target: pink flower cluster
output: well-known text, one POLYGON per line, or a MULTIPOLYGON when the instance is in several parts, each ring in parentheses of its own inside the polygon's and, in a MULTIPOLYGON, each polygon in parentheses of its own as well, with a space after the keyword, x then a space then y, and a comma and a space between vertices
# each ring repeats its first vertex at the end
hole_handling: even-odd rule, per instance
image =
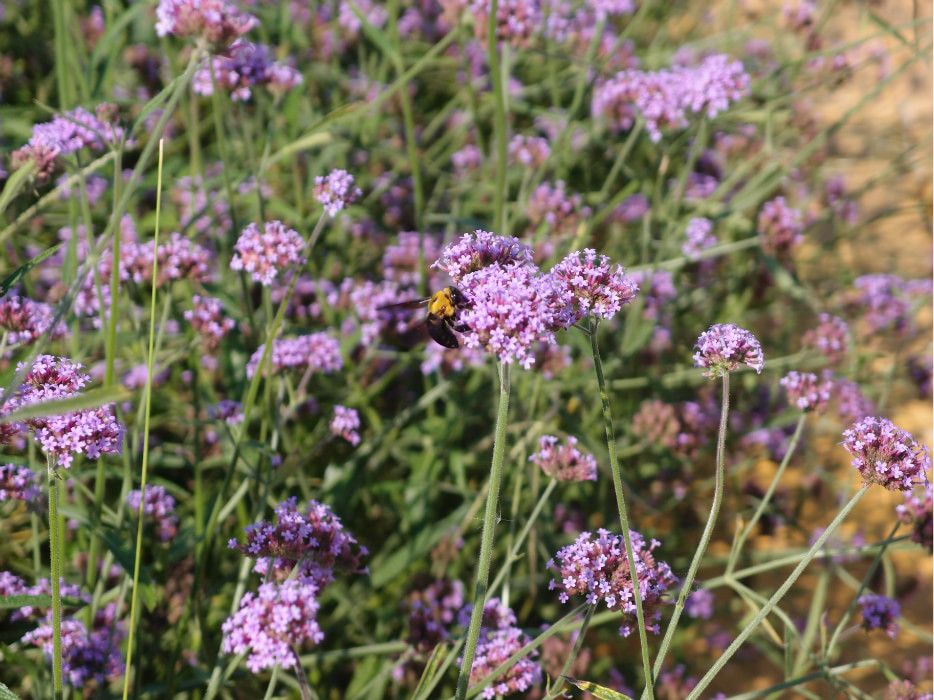
POLYGON ((856 601, 862 606, 862 627, 867 631, 874 629, 881 629, 892 639, 896 638, 898 630, 897 619, 900 615, 900 606, 898 602, 885 596, 876 594, 865 594, 856 601))
POLYGON ((242 270, 250 274, 253 281, 269 287, 280 271, 294 264, 301 265, 305 262, 302 256, 305 242, 298 233, 276 220, 264 223, 262 232, 256 224, 249 224, 242 232, 235 246, 236 253, 230 263, 231 269, 238 271, 242 270))
POLYGON ((175 513, 176 502, 163 486, 155 485, 146 487, 145 503, 142 498, 142 491, 138 489, 132 490, 127 494, 126 503, 131 510, 139 515, 141 508, 145 516, 154 520, 159 537, 164 542, 171 540, 178 532, 178 518, 175 513))
POLYGON ((768 254, 779 257, 786 256, 798 245, 803 241, 803 218, 801 212, 788 206, 784 197, 778 197, 765 203, 760 211, 757 221, 757 231, 763 250, 768 254))
POLYGON ((209 59, 213 65, 200 68, 195 74, 192 80, 192 88, 195 93, 207 96, 213 95, 215 85, 231 92, 231 99, 235 101, 248 101, 252 95, 251 87, 264 86, 275 95, 283 94, 303 82, 303 76, 291 66, 276 61, 270 48, 263 44, 254 44, 243 38, 238 38, 227 50, 224 56, 213 56, 209 59))
POLYGON ((259 24, 259 19, 241 10, 233 3, 222 0, 160 0, 156 10, 157 21, 155 27, 157 35, 161 37, 171 34, 182 38, 190 36, 201 38, 214 45, 227 45, 259 24))
POLYGON ((547 565, 558 574, 550 583, 549 590, 561 590, 559 600, 566 604, 574 594, 583 594, 588 604, 595 605, 602 600, 610 610, 618 610, 623 613, 624 623, 620 628, 620 635, 627 636, 635 629, 637 619, 633 585, 633 575, 638 580, 646 628, 658 634, 658 621, 661 617, 660 607, 668 590, 678 582, 667 563, 656 562, 651 552, 661 544, 653 539, 648 545, 638 532, 630 530, 630 537, 636 562, 634 567, 626 555, 623 537, 615 535, 604 529, 598 529, 596 540, 590 532, 581 533, 575 543, 561 549, 547 565))
POLYGON ((910 492, 905 492, 905 503, 900 505, 896 506, 896 512, 900 521, 913 527, 911 539, 926 549, 930 553, 934 547, 934 502, 932 502, 932 486, 928 479, 920 488, 910 492))
POLYGON ((565 181, 559 180, 553 183, 545 182, 539 185, 530 195, 526 213, 532 226, 536 227, 542 224, 546 224, 557 233, 573 234, 582 220, 590 216, 591 211, 589 207, 582 205, 581 195, 567 193, 565 181))
POLYGON ((725 372, 737 369, 741 364, 745 364, 761 373, 764 363, 760 344, 752 333, 733 324, 715 324, 701 334, 695 346, 698 351, 693 356, 694 366, 707 369, 703 376, 714 378, 722 376, 725 372))
POLYGON ((572 252, 554 267, 552 273, 561 284, 569 291, 573 298, 575 322, 589 314, 605 319, 611 318, 619 312, 623 304, 631 303, 635 298, 639 290, 638 286, 625 276, 623 267, 618 264, 611 264, 607 256, 598 254, 592 249, 584 249, 584 252, 572 252))
POLYGON ((533 169, 541 167, 547 160, 552 152, 547 140, 541 137, 516 134, 508 145, 508 158, 510 163, 533 169))
POLYGON ((316 176, 315 181, 315 197, 323 206, 327 214, 332 218, 362 195, 362 191, 354 185, 354 178, 347 171, 338 169, 333 171, 326 176, 316 176))
POLYGON ((554 436, 545 435, 539 439, 541 450, 528 458, 542 469, 545 474, 560 481, 597 481, 597 463, 593 455, 581 452, 574 446, 579 442, 575 436, 568 436, 567 445, 556 447, 559 440, 554 436))
POLYGON ((653 72, 625 70, 596 86, 591 109, 593 116, 605 120, 614 131, 625 131, 631 128, 637 114, 642 114, 651 139, 655 142, 661 140, 661 128, 684 128, 688 125, 687 112, 704 113, 711 119, 749 92, 749 78, 739 61, 732 61, 727 55, 713 55, 705 58, 695 67, 678 66, 653 72))
POLYGON ((203 338, 205 347, 209 351, 215 351, 220 342, 236 325, 233 320, 224 316, 224 306, 220 299, 212 298, 204 298, 199 295, 192 295, 193 309, 184 311, 184 318, 190 322, 194 330, 203 338))
POLYGON ((532 249, 515 238, 498 236, 492 233, 478 229, 473 233, 464 233, 458 241, 450 244, 443 249, 439 258, 432 266, 448 273, 455 282, 459 282, 468 274, 494 265, 505 266, 514 263, 521 266, 533 264, 532 249))
MULTIPOLYGON (((324 331, 292 338, 278 338, 273 341, 271 362, 273 373, 290 368, 299 368, 322 372, 327 374, 340 370, 343 366, 343 359, 341 355, 339 342, 331 337, 324 331)), ((252 378, 256 372, 265 351, 265 344, 257 349, 248 361, 246 371, 248 378, 252 378)))
POLYGON ((843 320, 838 317, 822 312, 819 316, 819 324, 805 333, 801 341, 804 347, 816 350, 827 358, 828 362, 835 363, 839 362, 846 356, 848 345, 849 326, 843 320))
POLYGON ((50 330, 49 341, 68 336, 69 332, 69 327, 60 321, 52 327, 55 313, 52 307, 47 304, 13 294, 9 294, 0 301, 0 328, 6 335, 6 343, 8 347, 33 344, 43 333, 50 330))
POLYGON ((832 378, 832 372, 824 372, 820 380, 815 373, 800 373, 796 371, 791 371, 778 382, 787 390, 789 402, 801 411, 821 413, 826 411, 834 385, 832 378))
POLYGON ((713 226, 711 220, 704 218, 692 218, 688 223, 685 231, 686 241, 682 247, 682 252, 688 259, 697 260, 700 256, 703 250, 715 246, 718 241, 715 235, 711 234, 713 226))
POLYGON ((931 463, 929 451, 926 445, 917 443, 909 433, 897 427, 887 418, 865 417, 843 433, 843 447, 853 456, 852 465, 856 467, 863 479, 864 485, 879 484, 891 491, 899 490, 909 492, 916 486, 927 482, 931 463))
POLYGON ((329 424, 329 428, 331 433, 346 440, 355 446, 360 443, 360 436, 357 430, 361 425, 358 413, 355 409, 349 408, 339 405, 335 405, 334 410, 334 415, 329 424))
POLYGON ((40 493, 35 474, 28 466, 8 463, 0 466, 0 502, 11 500, 19 500, 30 503, 39 498, 40 493))

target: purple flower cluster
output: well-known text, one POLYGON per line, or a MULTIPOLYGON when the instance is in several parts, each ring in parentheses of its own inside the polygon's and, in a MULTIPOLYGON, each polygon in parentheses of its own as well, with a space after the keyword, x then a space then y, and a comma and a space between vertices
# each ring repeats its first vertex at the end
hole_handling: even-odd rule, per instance
POLYGON ((695 67, 678 66, 653 72, 626 70, 617 73, 615 77, 601 83, 595 89, 591 110, 594 117, 604 119, 614 131, 626 131, 632 127, 637 113, 643 115, 650 138, 655 142, 661 140, 661 128, 684 128, 688 125, 687 112, 704 113, 711 119, 749 92, 749 78, 739 61, 732 61, 727 55, 713 55, 705 58, 695 67))
POLYGON ((278 665, 284 668, 292 668, 297 662, 296 654, 298 649, 307 644, 317 644, 325 637, 316 619, 319 604, 317 598, 318 586, 310 580, 301 579, 262 584, 256 592, 246 592, 241 600, 239 609, 221 625, 224 636, 222 647, 225 654, 243 654, 249 652, 246 661, 247 668, 254 673, 278 665))
POLYGON ((359 188, 354 186, 354 178, 347 171, 338 169, 333 171, 326 176, 316 176, 315 181, 315 197, 323 206, 327 214, 333 218, 342 210, 348 206, 361 196, 362 192, 359 188))
MULTIPOLYGON (((343 359, 341 355, 339 342, 331 337, 324 331, 292 338, 278 338, 273 341, 271 362, 273 374, 287 368, 298 368, 322 372, 328 374, 340 370, 343 366, 343 359)), ((257 349, 248 361, 246 370, 248 378, 252 378, 256 372, 265 350, 265 344, 257 349)))
POLYGON ((582 205, 581 195, 567 193, 564 181, 558 180, 553 183, 545 182, 539 185, 530 195, 526 213, 532 226, 537 227, 542 223, 546 224, 558 234, 573 234, 577 229, 582 219, 589 217, 591 212, 590 208, 582 205))
POLYGON ((533 253, 531 248, 513 237, 503 237, 479 229, 472 233, 463 234, 460 240, 447 246, 443 249, 439 258, 431 267, 446 271, 454 282, 459 282, 468 274, 495 265, 505 267, 513 263, 520 266, 533 265, 533 253))
MULTIPOLYGON (((532 639, 520 629, 515 627, 516 619, 514 613, 497 598, 491 598, 485 605, 481 630, 470 675, 470 685, 476 685, 523 647, 532 639)), ((533 660, 540 653, 536 649, 520 659, 505 671, 481 692, 483 698, 491 698, 528 690, 541 681, 542 670, 539 663, 533 660)), ((460 617, 462 624, 466 625, 473 607, 471 604, 462 609, 460 617)), ((458 658, 458 664, 462 663, 464 659, 458 658)))
POLYGON ((115 124, 116 108, 113 104, 103 103, 96 108, 96 115, 80 108, 53 117, 52 121, 35 125, 29 143, 11 154, 11 164, 15 169, 31 161, 36 169, 35 177, 39 183, 47 182, 56 166, 59 156, 69 155, 85 147, 95 150, 101 150, 110 145, 116 145, 124 141, 126 135, 123 129, 115 124))
POLYGON ((193 309, 184 311, 184 318, 190 322, 193 328, 203 339, 207 351, 213 351, 217 349, 219 343, 236 325, 233 319, 224 317, 224 306, 220 299, 214 298, 204 298, 199 295, 192 295, 193 309))
POLYGON ((545 435, 539 439, 541 450, 530 456, 529 461, 533 462, 542 469, 545 474, 560 481, 597 481, 597 463, 593 455, 580 452, 575 446, 579 442, 575 436, 568 436, 567 445, 557 447, 558 437, 545 435))
POLYGON ((303 76, 291 66, 276 61, 272 52, 268 46, 261 44, 254 44, 240 37, 231 45, 224 56, 213 56, 209 58, 213 65, 200 68, 195 74, 192 80, 192 88, 195 93, 207 96, 212 95, 216 85, 231 92, 231 99, 235 101, 247 101, 252 97, 251 87, 264 86, 275 95, 281 95, 303 82, 303 76))
POLYGON ((293 264, 304 264, 302 253, 305 242, 298 233, 276 220, 265 223, 262 233, 256 224, 250 224, 242 232, 235 246, 237 252, 231 261, 230 268, 236 271, 242 270, 249 273, 254 281, 268 287, 276 277, 279 271, 293 264))
POLYGON ((242 404, 237 401, 225 399, 220 401, 214 406, 208 407, 208 414, 211 419, 216 420, 222 420, 229 425, 235 425, 243 422, 244 417, 242 413, 242 404))
POLYGON ((9 347, 32 344, 44 333, 50 329, 49 340, 53 340, 65 337, 69 334, 68 326, 60 321, 52 328, 55 313, 52 307, 45 303, 34 301, 28 298, 10 294, 0 300, 0 328, 6 335, 6 345, 9 347))
POLYGON ((516 134, 508 145, 508 158, 510 163, 530 169, 536 169, 542 166, 548 159, 551 153, 550 146, 546 138, 516 134))
POLYGON ((897 506, 896 511, 898 519, 912 527, 911 539, 926 549, 930 553, 934 547, 934 520, 932 520, 932 510, 934 510, 934 503, 932 503, 932 486, 928 479, 920 488, 910 492, 905 492, 905 503, 897 506))
POLYGON ((182 38, 190 36, 201 38, 214 45, 227 45, 259 24, 259 19, 241 10, 234 4, 225 0, 160 0, 156 10, 157 21, 155 28, 157 35, 161 37, 171 34, 182 38))
POLYGON ((843 320, 838 317, 825 313, 820 313, 818 326, 807 331, 802 338, 802 344, 807 348, 813 348, 825 356, 829 362, 834 363, 840 362, 847 355, 849 327, 843 320))
POLYGON ((777 197, 776 199, 766 202, 760 211, 757 222, 758 235, 763 249, 768 254, 779 257, 787 256, 804 239, 802 232, 804 227, 801 212, 788 206, 784 197, 777 197))
MULTIPOLYGON (((528 47, 531 43, 532 37, 545 25, 541 0, 501 0, 497 3, 496 22, 496 41, 510 44, 514 48, 528 47)), ((485 47, 488 38, 487 31, 492 3, 488 0, 467 0, 466 4, 475 16, 475 37, 485 47)))
MULTIPOLYGON (((121 453, 125 428, 113 414, 112 405, 62 414, 43 416, 25 420, 23 424, 10 426, 3 433, 4 438, 12 438, 13 432, 25 429, 31 430, 36 441, 52 462, 65 468, 70 467, 76 454, 82 454, 91 459, 97 459, 104 453, 121 453)), ((4 402, 0 412, 6 413, 22 406, 77 396, 80 390, 91 381, 80 364, 67 359, 40 354, 26 375, 22 385, 4 402)), ((19 363, 17 373, 23 369, 23 364, 19 363)))
POLYGON ((714 594, 708 589, 698 589, 689 595, 686 601, 685 607, 685 611, 688 616, 695 619, 711 619, 713 612, 714 594))
MULTIPOLYGON (((97 613, 92 630, 88 631, 83 622, 66 616, 62 621, 62 659, 63 673, 67 683, 76 688, 82 688, 92 680, 102 686, 107 680, 119 677, 124 670, 124 661, 119 649, 120 642, 126 635, 123 623, 116 620, 116 604, 110 603, 97 613)), ((48 619, 22 637, 21 642, 41 647, 47 660, 51 661, 53 656, 53 629, 50 613, 48 619)))
POLYGON ((178 518, 175 513, 176 502, 174 498, 166 492, 164 487, 156 485, 147 487, 144 504, 142 501, 142 492, 138 488, 127 493, 126 502, 131 510, 139 514, 141 507, 146 517, 154 519, 159 538, 164 542, 171 540, 177 534, 178 526, 178 518))
POLYGON ((331 433, 346 440, 355 446, 360 443, 360 436, 357 430, 361 425, 358 413, 355 409, 349 408, 339 405, 335 405, 334 410, 334 415, 329 424, 329 428, 331 433))
POLYGON ((858 383, 846 378, 838 378, 835 382, 835 388, 837 408, 837 415, 843 420, 849 422, 860 420, 875 413, 876 409, 874 402, 865 395, 858 383))
POLYGON ((590 532, 583 532, 574 544, 562 548, 546 566, 557 571, 558 577, 550 581, 549 590, 561 590, 559 597, 562 603, 567 603, 573 593, 585 595, 587 604, 595 605, 602 599, 610 610, 620 610, 623 614, 624 622, 620 629, 621 636, 628 636, 635 628, 637 618, 633 587, 633 574, 637 577, 647 629, 657 634, 659 630, 658 621, 661 617, 660 606, 668 589, 678 582, 667 564, 655 561, 651 551, 661 544, 653 539, 648 545, 638 532, 630 530, 633 552, 636 558, 635 568, 628 560, 622 536, 617 536, 604 529, 598 529, 596 540, 590 532))
POLYGON ((703 250, 715 246, 718 241, 716 237, 712 232, 713 225, 709 219, 703 218, 694 218, 689 221, 685 230, 686 241, 682 247, 682 252, 689 260, 697 260, 700 256, 703 250))
POLYGON ((476 145, 468 144, 452 154, 451 159, 453 167, 458 173, 463 174, 479 169, 483 162, 484 156, 482 152, 476 145))
MULTIPOLYGON (((1 572, 0 577, 0 596, 17 595, 50 595, 52 591, 51 579, 38 579, 34 586, 27 586, 24 580, 17 576, 8 572, 1 572)), ((63 579, 60 579, 60 593, 63 598, 73 598, 87 604, 91 603, 91 596, 82 590, 78 585, 69 583, 63 579)), ((16 621, 38 617, 41 612, 41 608, 28 605, 14 610, 10 617, 11 621, 16 621)))
POLYGON ((881 629, 894 640, 898 631, 897 619, 900 615, 900 606, 898 602, 885 596, 876 594, 867 594, 860 597, 857 602, 862 606, 862 627, 867 631, 874 629, 881 629))
POLYGON ((360 559, 368 554, 366 547, 358 546, 355 538, 345 530, 340 520, 327 505, 311 500, 303 511, 299 511, 296 498, 292 497, 279 504, 275 509, 276 523, 261 521, 246 527, 247 541, 243 546, 234 539, 229 540, 228 547, 239 550, 246 556, 257 559, 255 571, 266 574, 271 568, 275 578, 282 579, 287 578, 298 561, 299 567, 299 578, 313 581, 319 590, 334 580, 333 569, 360 573, 360 559))
POLYGON ((458 580, 441 579, 433 582, 422 590, 414 592, 408 596, 407 604, 410 610, 408 643, 420 652, 430 651, 439 643, 449 637, 451 628, 456 620, 459 612, 464 606, 464 584, 458 580))
POLYGON ((809 412, 824 413, 830 400, 833 388, 832 373, 825 371, 820 380, 814 373, 800 373, 796 371, 791 371, 778 382, 787 390, 789 402, 802 411, 809 412))
POLYGON ((570 293, 573 298, 575 322, 587 315, 591 314, 603 319, 609 319, 619 312, 623 304, 629 304, 634 298, 639 290, 638 286, 625 276, 623 267, 618 264, 611 264, 609 258, 604 255, 598 256, 594 249, 585 249, 568 255, 553 268, 552 274, 570 293))
POLYGON ((866 334, 871 335, 890 328, 901 335, 913 332, 914 324, 911 314, 913 298, 931 295, 931 281, 923 279, 911 280, 907 281, 895 275, 887 274, 874 274, 859 277, 854 281, 855 295, 855 305, 860 312, 861 318, 866 328, 866 334))
MULTIPOLYGON (((195 175, 178 178, 172 193, 173 200, 178 208, 181 230, 192 226, 198 234, 208 234, 215 226, 220 230, 228 230, 233 226, 230 214, 230 206, 225 196, 215 188, 209 188, 205 180, 199 173, 195 175)), ((211 178, 219 177, 223 171, 220 165, 213 165, 207 168, 206 177, 211 178)))
POLYGON ((752 333, 734 324, 716 324, 701 334, 695 347, 698 351, 693 356, 694 366, 707 369, 703 376, 714 378, 722 376, 725 372, 736 370, 741 364, 745 364, 761 373, 764 363, 760 344, 752 333))
POLYGON ((862 477, 864 485, 879 484, 889 490, 911 491, 915 485, 927 484, 931 461, 927 445, 917 443, 909 433, 897 427, 886 418, 865 417, 843 433, 843 447, 853 456, 852 465, 856 467, 862 477))
POLYGON ((40 493, 35 474, 28 466, 9 463, 0 466, 0 502, 11 500, 20 500, 30 504, 40 497, 40 493))

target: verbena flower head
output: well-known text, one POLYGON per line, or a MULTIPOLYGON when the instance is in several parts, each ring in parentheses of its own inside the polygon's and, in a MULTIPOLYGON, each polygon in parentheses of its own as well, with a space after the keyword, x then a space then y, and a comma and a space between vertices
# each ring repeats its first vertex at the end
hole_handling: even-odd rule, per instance
POLYGON ((28 466, 9 463, 0 466, 0 502, 11 500, 19 500, 29 503, 36 501, 39 497, 40 493, 35 474, 28 466))
POLYGON ((333 434, 346 440, 355 446, 360 443, 360 436, 357 430, 361 426, 358 412, 354 409, 338 405, 334 406, 334 415, 329 424, 329 429, 333 434))
POLYGON ((216 350, 220 342, 236 325, 233 319, 225 317, 223 303, 220 299, 212 298, 204 298, 199 295, 192 295, 192 301, 193 309, 184 311, 184 318, 190 322, 195 332, 201 336, 208 351, 216 350))
POLYGON ((867 417, 855 423, 843 433, 843 447, 853 456, 852 465, 856 467, 862 477, 864 485, 879 484, 889 490, 911 491, 916 486, 927 482, 927 473, 932 465, 927 445, 917 443, 909 433, 897 427, 886 418, 867 417))
POLYGON ((28 298, 10 294, 0 300, 0 327, 6 334, 6 341, 7 347, 32 344, 44 333, 50 329, 49 339, 54 340, 69 335, 69 327, 60 320, 52 329, 55 312, 53 308, 45 303, 34 301, 28 298))
POLYGON ((508 146, 508 158, 510 163, 528 168, 537 169, 545 163, 551 154, 551 149, 547 140, 541 137, 517 134, 513 137, 508 146))
POLYGON ((900 606, 898 602, 885 596, 874 594, 867 594, 859 597, 858 602, 862 607, 862 627, 867 631, 874 629, 882 629, 890 638, 895 639, 898 631, 897 619, 900 615, 900 606))
POLYGON ((846 356, 848 345, 849 326, 843 320, 838 317, 825 313, 820 313, 818 326, 807 331, 802 338, 802 343, 804 347, 816 350, 825 356, 829 362, 834 363, 840 362, 846 356))
MULTIPOLYGON (((572 594, 583 594, 588 604, 595 605, 602 600, 610 610, 620 610, 623 614, 624 622, 620 629, 621 636, 628 636, 636 627, 637 620, 633 586, 633 568, 627 558, 623 537, 615 535, 604 529, 598 529, 596 538, 589 532, 582 533, 574 544, 561 549, 547 565, 559 575, 549 583, 549 590, 559 589, 561 603, 568 603, 572 594)), ((635 575, 638 579, 646 628, 657 634, 659 630, 658 621, 661 617, 660 607, 664 602, 665 593, 678 581, 667 564, 655 560, 651 552, 661 544, 653 539, 648 545, 638 532, 630 530, 631 543, 636 560, 635 575)))
POLYGON ((538 440, 542 450, 530 456, 529 461, 533 461, 548 476, 563 481, 583 481, 587 480, 596 481, 597 477, 597 463, 593 455, 580 452, 575 446, 579 441, 573 436, 568 436, 567 445, 556 447, 559 440, 554 436, 545 435, 538 440))
POLYGON ((572 295, 575 312, 575 322, 589 314, 605 319, 612 318, 621 308, 623 304, 631 303, 639 290, 638 286, 625 275, 624 268, 618 264, 612 264, 606 255, 598 255, 594 249, 585 249, 570 254, 553 267, 552 274, 558 282, 572 295))
POLYGON ((441 579, 435 581, 421 590, 417 590, 407 596, 407 605, 410 609, 409 618, 409 635, 406 641, 417 650, 423 652, 431 651, 438 643, 449 637, 450 629, 457 619, 457 614, 464 606, 465 591, 463 583, 455 579, 441 579))
MULTIPOLYGON (((323 331, 312 334, 290 338, 278 338, 273 341, 272 356, 271 360, 273 373, 292 368, 304 369, 309 366, 314 370, 328 374, 339 370, 344 367, 339 342, 323 331)), ((246 369, 247 377, 251 378, 256 372, 265 350, 265 343, 251 356, 246 369)))
POLYGON ((713 224, 709 219, 703 218, 694 218, 689 221, 685 230, 686 241, 682 247, 682 252, 688 259, 695 260, 699 258, 702 251, 716 245, 718 241, 712 232, 713 224))
POLYGON ((693 356, 694 366, 707 369, 703 376, 714 378, 722 376, 725 372, 737 369, 741 364, 745 364, 761 373, 764 363, 760 344, 752 333, 734 324, 716 324, 701 334, 695 347, 698 351, 693 356))
POLYGON ((926 279, 904 280, 896 275, 888 274, 875 274, 858 277, 853 284, 855 291, 855 303, 868 336, 884 329, 894 330, 897 334, 908 334, 914 331, 915 325, 912 315, 912 299, 931 295, 931 281, 926 279))
POLYGON ((183 38, 190 36, 203 39, 214 45, 227 45, 259 24, 259 19, 241 10, 234 4, 225 0, 160 0, 156 10, 157 20, 155 27, 157 35, 161 37, 171 34, 183 38))
POLYGON ((780 384, 786 389, 789 402, 801 411, 822 413, 826 411, 833 387, 832 373, 825 372, 822 379, 818 379, 817 375, 812 373, 801 373, 792 371, 780 380, 780 384))
POLYGON ((582 206, 582 198, 580 194, 571 194, 566 191, 565 181, 559 180, 553 183, 546 182, 539 185, 530 195, 526 213, 532 226, 536 227, 544 223, 557 233, 571 235, 576 231, 582 219, 588 218, 591 212, 590 207, 582 206))
POLYGON ((283 668, 292 668, 297 662, 293 648, 298 650, 309 645, 316 645, 325 638, 315 618, 320 604, 317 599, 319 590, 316 584, 308 580, 292 580, 275 583, 263 583, 256 592, 246 592, 241 600, 239 610, 222 624, 223 637, 222 650, 229 654, 243 654, 249 652, 246 661, 247 668, 254 673, 279 665, 283 668))
POLYGON ((913 492, 905 492, 905 503, 896 507, 896 512, 900 520, 912 527, 911 539, 922 546, 930 553, 934 547, 934 524, 932 524, 932 511, 934 507, 932 503, 932 485, 928 479, 920 488, 916 488, 913 492))
MULTIPOLYGON (((123 623, 116 620, 116 607, 113 602, 97 612, 92 630, 89 632, 82 621, 68 617, 62 619, 62 664, 65 681, 76 688, 82 688, 93 680, 100 685, 121 675, 124 669, 124 663, 120 648, 120 642, 126 635, 123 623)), ((47 660, 51 661, 53 656, 53 627, 50 613, 47 619, 36 628, 22 637, 21 642, 41 647, 47 660)))
POLYGON ((275 95, 281 95, 303 82, 303 76, 291 66, 276 61, 270 47, 262 44, 254 44, 243 38, 239 38, 229 48, 226 56, 213 56, 209 58, 213 65, 200 68, 192 78, 192 88, 195 93, 207 96, 213 95, 215 85, 231 92, 231 99, 235 101, 248 101, 252 95, 251 87, 264 86, 275 95))
POLYGON ((242 270, 250 274, 253 280, 268 287, 281 270, 293 264, 304 264, 305 260, 301 255, 304 247, 304 239, 295 231, 286 227, 279 221, 265 222, 262 232, 256 224, 250 224, 242 232, 235 246, 237 252, 230 263, 230 268, 237 271, 242 270))
POLYGON ((464 233, 459 241, 449 244, 443 249, 439 258, 431 267, 446 271, 455 283, 460 282, 466 275, 497 264, 502 267, 533 265, 533 250, 514 237, 503 237, 479 229, 472 233, 464 233))
POLYGON ((229 540, 228 547, 239 550, 245 555, 258 560, 254 570, 267 573, 271 562, 276 573, 289 574, 297 561, 301 561, 299 578, 311 579, 320 590, 334 580, 333 569, 354 572, 360 571, 360 559, 368 554, 367 548, 358 545, 356 539, 345 530, 340 520, 327 505, 311 500, 303 511, 299 511, 295 497, 281 502, 275 510, 276 523, 261 521, 246 527, 247 541, 243 546, 234 539, 229 540))
POLYGON ((211 419, 218 420, 222 420, 229 425, 235 425, 243 422, 242 404, 234 400, 225 399, 220 401, 214 406, 208 406, 208 414, 211 419))
POLYGON ((127 494, 126 503, 131 510, 139 514, 142 505, 143 514, 154 523, 160 539, 165 542, 174 538, 178 530, 178 518, 175 513, 176 501, 166 490, 162 485, 148 486, 146 490, 145 503, 142 503, 142 492, 138 489, 133 490, 127 494))
POLYGON ((315 181, 315 197, 323 205, 326 212, 332 218, 362 195, 362 191, 354 185, 354 178, 347 171, 338 169, 325 176, 316 176, 315 181))
POLYGON ((698 589, 689 595, 686 602, 685 611, 688 616, 695 619, 710 619, 713 614, 713 610, 714 594, 708 589, 698 589))
MULTIPOLYGON (((533 35, 540 31, 544 24, 541 0, 501 0, 497 3, 496 30, 496 41, 506 43, 516 48, 527 48, 531 43, 533 35)), ((485 47, 489 36, 487 30, 492 3, 488 0, 468 0, 465 4, 472 10, 476 18, 474 26, 476 39, 485 47)))
POLYGON ((837 408, 837 414, 843 421, 853 422, 875 414, 876 410, 874 402, 865 395, 858 383, 846 378, 838 378, 835 382, 835 388, 837 408))
POLYGON ((551 275, 541 275, 536 267, 514 264, 505 267, 496 265, 478 270, 461 280, 461 288, 471 301, 469 307, 461 311, 459 321, 469 329, 464 335, 464 345, 468 348, 484 347, 489 353, 497 355, 503 364, 518 363, 528 370, 535 361, 535 351, 538 341, 555 344, 554 329, 569 326, 570 314, 564 292, 551 275))
POLYGON ((798 245, 803 241, 802 231, 804 227, 801 212, 788 206, 784 197, 778 197, 763 205, 757 220, 757 230, 763 250, 770 255, 779 256, 786 256, 798 245))

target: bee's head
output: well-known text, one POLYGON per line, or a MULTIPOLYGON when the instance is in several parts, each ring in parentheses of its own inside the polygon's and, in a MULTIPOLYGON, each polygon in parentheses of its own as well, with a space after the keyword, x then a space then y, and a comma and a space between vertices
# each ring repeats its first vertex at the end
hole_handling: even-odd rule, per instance
POLYGON ((453 286, 449 286, 448 291, 452 302, 455 308, 462 307, 466 305, 468 301, 466 295, 457 288, 453 286))

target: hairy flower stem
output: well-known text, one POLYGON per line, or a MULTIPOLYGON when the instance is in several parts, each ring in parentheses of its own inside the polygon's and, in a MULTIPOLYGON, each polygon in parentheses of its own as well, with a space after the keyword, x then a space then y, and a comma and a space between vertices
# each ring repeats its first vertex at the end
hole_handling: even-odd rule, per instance
POLYGON ((302 700, 312 700, 312 695, 309 682, 303 668, 300 656, 297 649, 293 646, 292 651, 295 658, 295 673, 297 678, 302 700))
POLYGON ((621 526, 627 558, 630 564, 631 578, 635 601, 645 682, 645 692, 648 698, 654 698, 654 679, 648 653, 648 647, 642 601, 631 540, 628 513, 623 491, 610 405, 605 377, 603 371, 598 342, 599 319, 593 318, 590 332, 591 346, 601 398, 610 463, 621 526))
POLYGON ((695 700, 703 691, 765 618, 776 606, 814 558, 822 549, 826 542, 849 513, 868 490, 869 486, 863 486, 843 508, 833 520, 821 536, 817 540, 787 579, 711 667, 688 696, 685 700, 695 700))
POLYGON ((507 157, 507 98, 506 93, 509 68, 509 48, 506 42, 499 43, 496 36, 498 25, 498 0, 491 0, 487 32, 489 70, 492 82, 495 111, 494 116, 494 146, 496 150, 496 185, 494 189, 494 229, 500 236, 508 236, 505 208, 507 157))
POLYGON ((729 372, 724 372, 723 377, 721 418, 718 434, 714 495, 710 513, 695 554, 690 564, 688 572, 682 584, 676 605, 655 661, 654 672, 659 673, 676 629, 687 599, 691 592, 691 587, 713 531, 722 501, 724 478, 724 448, 729 410, 729 372))
POLYGON ((49 456, 48 461, 49 517, 50 558, 52 596, 53 634, 53 697, 63 696, 62 635, 62 610, 60 589, 61 571, 61 550, 58 505, 58 477, 55 472, 49 456))
POLYGON ((458 680, 456 698, 462 700, 466 698, 474 658, 479 638, 483 614, 488 592, 487 587, 493 552, 493 535, 495 528, 499 493, 504 469, 505 443, 509 401, 510 381, 510 365, 498 363, 500 383, 500 393, 489 486, 483 528, 473 609, 469 626, 458 680))
POLYGON ((564 697, 562 690, 565 682, 564 679, 570 671, 578 655, 583 644, 586 633, 596 608, 596 604, 587 606, 587 610, 571 652, 565 662, 561 670, 554 686, 549 693, 545 696, 544 700, 553 700, 559 696, 564 697))

